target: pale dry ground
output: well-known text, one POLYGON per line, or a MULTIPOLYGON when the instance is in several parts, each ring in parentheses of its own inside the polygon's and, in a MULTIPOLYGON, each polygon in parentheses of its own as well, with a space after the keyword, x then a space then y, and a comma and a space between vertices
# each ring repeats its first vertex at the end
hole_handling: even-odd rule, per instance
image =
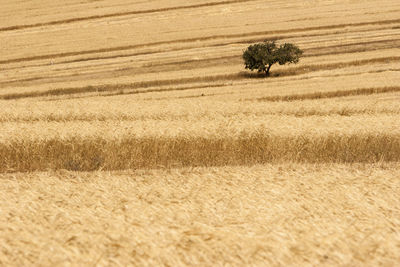
POLYGON ((0 265, 40 265, 44 266, 105 265, 307 265, 394 266, 400 262, 400 205, 399 201, 400 123, 400 4, 398 0, 274 1, 257 0, 135 1, 30 0, 0 1, 0 173, 0 265), (266 78, 244 72, 241 54, 248 45, 267 39, 295 43, 305 51, 304 56, 298 65, 272 67, 272 77, 266 78))
POLYGON ((399 164, 380 164, 370 165, 270 165, 246 167, 200 168, 111 172, 74 173, 65 171, 28 174, 0 174, 0 239, 0 265, 83 266, 135 265, 142 266, 164 265, 169 266, 197 265, 218 266, 266 266, 296 265, 309 266, 396 266, 400 260, 400 195, 399 164))

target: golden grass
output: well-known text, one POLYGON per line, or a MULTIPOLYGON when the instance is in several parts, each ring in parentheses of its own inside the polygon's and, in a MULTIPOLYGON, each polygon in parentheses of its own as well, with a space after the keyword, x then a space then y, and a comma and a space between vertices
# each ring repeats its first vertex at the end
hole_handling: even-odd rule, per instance
MULTIPOLYGON (((9 53, 2 55, 6 75, 0 79, 0 86, 12 88, 18 87, 45 86, 49 89, 77 87, 86 87, 105 84, 130 84, 142 80, 150 81, 184 77, 183 72, 189 69, 193 71, 188 78, 204 73, 203 69, 214 65, 219 67, 228 66, 222 74, 227 75, 238 73, 242 68, 237 57, 251 40, 247 34, 252 38, 277 38, 277 33, 296 29, 300 31, 280 36, 281 40, 298 43, 312 59, 319 54, 334 54, 347 53, 350 60, 358 51, 380 50, 399 47, 397 29, 391 29, 397 25, 394 4, 383 5, 373 16, 365 16, 365 5, 356 4, 352 12, 360 16, 342 23, 333 15, 332 10, 341 9, 339 2, 332 6, 320 4, 321 11, 326 15, 326 19, 314 21, 317 28, 310 27, 310 19, 316 15, 306 8, 302 7, 306 13, 296 16, 296 21, 279 19, 275 23, 249 15, 265 7, 257 1, 252 1, 245 4, 225 4, 220 6, 210 7, 209 14, 206 8, 198 8, 194 12, 207 11, 206 15, 214 18, 219 9, 227 7, 232 8, 231 16, 237 16, 238 22, 228 21, 217 31, 204 20, 205 25, 195 24, 202 30, 192 31, 178 25, 173 28, 182 30, 173 33, 159 26, 166 24, 159 18, 166 14, 170 19, 178 14, 191 16, 189 11, 159 12, 152 14, 143 14, 140 18, 147 22, 151 38, 140 39, 136 29, 125 30, 129 22, 142 24, 130 16, 116 21, 112 18, 50 26, 33 29, 10 31, 3 33, 9 46, 9 53), (109 26, 111 35, 106 45, 97 42, 96 32, 108 31, 109 26), (14 48, 27 47, 31 53, 25 54, 14 48), (77 37, 74 41, 61 39, 68 35, 77 37), (59 30, 56 39, 47 31, 59 30), (32 38, 39 37, 38 42, 30 43, 28 36, 32 38), (117 39, 121 32, 129 32, 133 35, 124 35, 117 39), (239 21, 246 22, 249 26, 238 25, 239 21), (248 22, 248 17, 257 22, 248 22), (112 20, 112 24, 107 26, 108 20, 112 20), (216 58, 221 56, 228 61, 216 58), (305 21, 299 24, 298 19, 305 21), (89 59, 86 54, 92 54, 89 59), (177 63, 177 58, 183 61, 177 63), (77 85, 71 86, 71 81, 77 85)), ((282 5, 299 8, 296 3, 282 3, 269 8, 281 13, 282 5)), ((62 19, 62 15, 48 19, 35 16, 31 19, 43 23, 62 19)), ((182 6, 178 2, 168 3, 166 7, 182 6)), ((151 10, 147 4, 142 10, 151 10)), ((204 76, 212 76, 213 70, 204 76)), ((46 9, 42 4, 38 4, 42 9, 46 9)), ((209 3, 201 1, 200 5, 209 3)), ((69 10, 72 5, 64 8, 69 10)), ((91 13, 86 10, 81 13, 91 13)), ((81 17, 91 17, 87 14, 81 17)), ((121 7, 129 3, 120 4, 121 7)), ((341 16, 347 17, 344 12, 341 16)), ((176 23, 181 20, 172 20, 176 23)))
POLYGON ((400 111, 399 2, 395 0, 349 1, 345 0, 327 1, 249 1, 199 0, 189 5, 185 0, 127 1, 40 0, 3 2, 0 17, 0 38, 3 45, 0 54, 0 253, 0 266, 70 266, 161 266, 265 266, 392 266, 400 262, 399 213, 400 111), (265 78, 242 70, 241 54, 248 44, 267 39, 295 43, 306 52, 298 66, 274 66, 272 78, 265 78))
MULTIPOLYGON (((225 74, 223 75, 218 75, 202 77, 197 77, 174 79, 139 82, 124 84, 114 84, 94 86, 89 85, 89 86, 73 88, 64 88, 54 89, 46 91, 34 92, 18 93, 1 95, 0 98, 5 100, 14 99, 33 97, 53 96, 62 95, 66 95, 82 93, 101 92, 109 92, 118 91, 126 89, 142 89, 150 87, 166 86, 170 85, 183 84, 196 83, 200 82, 221 81, 229 81, 238 79, 242 78, 236 74, 225 74)), ((150 89, 148 90, 134 91, 130 94, 139 93, 158 92, 164 89, 150 89)), ((188 87, 180 88, 180 90, 186 90, 190 89, 199 88, 198 87, 188 87)))
POLYGON ((17 121, 5 122, 1 124, 3 130, 0 137, 2 143, 14 140, 29 140, 68 139, 74 137, 88 138, 93 137, 101 137, 107 139, 118 139, 127 137, 150 138, 201 137, 218 139, 222 138, 239 137, 243 132, 250 133, 262 131, 270 135, 295 136, 308 135, 306 136, 335 135, 351 135, 360 133, 381 134, 400 134, 400 122, 396 113, 390 114, 385 113, 376 115, 362 114, 347 116, 334 115, 330 116, 296 116, 253 114, 243 114, 226 117, 222 114, 216 114, 213 119, 213 112, 202 117, 194 116, 183 117, 174 119, 159 117, 122 121, 117 120, 93 121, 48 121, 17 121))
POLYGON ((0 144, 0 172, 13 171, 43 171, 49 169, 63 169, 79 171, 135 169, 142 169, 166 167, 248 165, 282 162, 301 162, 324 163, 331 162, 346 163, 390 161, 400 161, 400 135, 378 134, 368 134, 340 135, 330 134, 319 136, 308 135, 292 136, 274 136, 267 133, 258 132, 249 134, 243 133, 237 138, 205 138, 176 137, 172 138, 154 137, 142 138, 128 137, 121 139, 84 138, 61 139, 54 139, 39 141, 31 140, 12 141, 0 144))
MULTIPOLYGON (((103 53, 120 51, 124 51, 141 48, 148 48, 153 46, 168 45, 172 44, 181 45, 187 43, 193 43, 201 41, 212 41, 217 40, 222 41, 224 45, 243 43, 247 44, 249 43, 262 41, 267 38, 272 40, 294 38, 303 38, 320 36, 332 34, 331 32, 325 32, 323 31, 334 30, 335 35, 339 31, 345 29, 345 33, 349 32, 348 27, 356 28, 359 31, 367 31, 359 28, 367 26, 370 27, 374 25, 388 25, 400 23, 400 19, 393 19, 391 20, 383 20, 368 22, 341 24, 336 24, 323 26, 296 28, 292 29, 276 30, 250 32, 235 34, 214 35, 210 36, 163 41, 142 44, 121 46, 86 50, 73 52, 68 52, 35 56, 9 59, 0 61, 1 64, 8 63, 12 63, 45 59, 50 59, 54 58, 103 53), (316 32, 318 33, 305 34, 303 32, 316 32), (265 36, 263 37, 253 38, 256 36, 265 36), (234 40, 229 42, 224 41, 226 40, 234 40), (233 39, 237 39, 240 38, 239 41, 233 39)), ((397 29, 397 26, 388 26, 384 29, 397 29)), ((129 56, 138 55, 137 52, 129 56)), ((175 51, 180 50, 175 48, 171 51, 175 51)), ((45 22, 41 25, 37 26, 45 26, 45 22)), ((214 45, 219 47, 220 44, 214 45)), ((16 28, 20 26, 12 26, 16 28)), ((26 25, 29 27, 32 25, 26 25)), ((159 49, 157 52, 161 52, 159 49)))
POLYGON ((143 14, 163 12, 169 11, 190 9, 206 7, 224 5, 238 3, 243 3, 255 0, 231 0, 229 1, 209 2, 200 4, 179 6, 155 9, 134 11, 122 12, 106 14, 84 17, 73 18, 64 20, 60 20, 42 23, 31 24, 25 25, 18 25, 7 27, 0 28, 0 32, 5 31, 10 31, 41 27, 72 23, 75 22, 108 18, 125 16, 143 14))
POLYGON ((285 95, 281 96, 274 96, 259 98, 258 101, 289 101, 302 100, 315 99, 330 98, 350 96, 365 95, 378 94, 392 92, 400 92, 400 87, 382 87, 380 88, 361 88, 350 90, 340 90, 328 92, 320 92, 304 94, 285 95))
POLYGON ((400 195, 399 173, 400 165, 395 164, 358 165, 325 165, 284 164, 247 167, 197 168, 112 172, 79 173, 65 171, 22 174, 0 174, 0 237, 0 266, 52 266, 56 265, 89 266, 122 265, 183 266, 188 265, 217 266, 227 265, 236 266, 294 265, 333 266, 396 266, 400 259, 399 215, 400 195))
MULTIPOLYGON (((261 101, 253 101, 250 106, 238 101, 222 101, 212 98, 207 98, 207 102, 202 98, 186 100, 182 99, 146 100, 138 99, 130 95, 107 97, 78 98, 66 100, 34 101, 30 99, 14 101, 0 101, 1 108, 0 113, 0 122, 44 122, 41 127, 45 129, 46 122, 59 122, 84 121, 91 122, 94 127, 97 122, 138 121, 152 120, 157 121, 177 121, 186 126, 185 122, 189 120, 194 123, 200 120, 209 120, 216 124, 220 124, 221 118, 234 121, 252 120, 259 117, 265 117, 263 121, 270 121, 268 115, 305 117, 310 116, 329 116, 340 115, 347 116, 358 115, 373 116, 396 114, 400 114, 400 106, 398 105, 399 93, 387 93, 375 95, 359 95, 354 97, 311 100, 302 100, 293 105, 283 102, 270 102, 266 104, 261 101)), ((396 117, 388 117, 381 120, 390 121, 396 117)), ((62 127, 67 127, 69 124, 57 124, 62 127)), ((273 123, 272 127, 279 127, 278 123, 273 123)), ((355 127, 354 120, 351 127, 355 127)), ((354 118, 361 118, 360 116, 356 116, 354 118)), ((118 125, 114 124, 113 129, 118 125)), ((58 127, 50 126, 54 129, 58 127)))
MULTIPOLYGON (((221 40, 216 43, 214 42, 208 45, 202 43, 198 44, 199 39, 194 39, 176 40, 172 42, 175 46, 158 48, 156 46, 169 45, 171 42, 164 42, 134 45, 127 46, 75 52, 68 52, 5 60, 0 61, 1 65, 22 62, 22 67, 36 67, 40 66, 46 68, 49 60, 57 59, 54 65, 67 64, 87 61, 93 64, 103 64, 102 60, 113 60, 117 61, 122 58, 137 57, 143 56, 150 57, 158 54, 175 53, 188 53, 195 48, 207 50, 208 54, 227 47, 234 48, 234 54, 230 53, 226 56, 220 58, 220 53, 216 53, 211 59, 187 59, 180 62, 156 63, 150 62, 138 67, 126 67, 125 70, 130 69, 136 73, 147 72, 170 71, 171 67, 162 69, 160 66, 171 65, 175 68, 182 69, 193 68, 195 64, 187 64, 194 62, 207 66, 219 64, 218 62, 222 60, 229 60, 229 63, 236 64, 240 61, 240 52, 244 48, 240 46, 251 43, 264 41, 265 39, 274 40, 292 40, 297 43, 301 44, 305 53, 304 57, 313 57, 321 55, 331 55, 346 54, 364 51, 373 51, 387 49, 391 47, 397 48, 398 44, 393 40, 382 40, 382 36, 379 34, 379 40, 373 39, 366 43, 366 37, 359 38, 363 42, 326 46, 326 37, 337 37, 338 33, 347 34, 352 31, 357 34, 368 33, 368 34, 386 32, 389 38, 394 32, 393 27, 386 27, 359 29, 350 30, 345 28, 339 32, 338 30, 332 31, 319 31, 305 34, 279 35, 274 34, 267 38, 265 34, 258 38, 246 39, 241 38, 238 40, 226 41, 224 36, 220 36, 221 40), (314 38, 313 42, 304 42, 304 38, 314 38), (29 61, 39 61, 42 63, 29 65, 29 61), (316 41, 325 36, 325 42, 316 41), (82 57, 80 55, 93 54, 92 56, 82 57), (316 48, 315 43, 323 44, 316 48), (235 47, 236 44, 242 44, 239 46, 235 47), (182 45, 186 43, 191 43, 188 45, 182 45), (308 47, 311 43, 312 47, 308 47), (302 46, 306 45, 306 49, 302 46), (126 53, 125 50, 130 51, 126 53)), ((208 39, 213 40, 218 39, 216 36, 208 39)), ((7 70, 16 68, 14 64, 7 70)), ((117 66, 121 67, 122 62, 117 66)), ((253 34, 258 35, 261 33, 254 33, 253 34)), ((236 38, 241 36, 232 36, 236 38)), ((17 68, 21 68, 20 64, 17 68)))
MULTIPOLYGON (((283 70, 273 72, 269 78, 262 74, 246 72, 242 72, 235 74, 226 74, 185 78, 163 80, 147 81, 123 84, 109 84, 94 86, 91 85, 82 87, 64 88, 53 89, 45 91, 34 91, 22 93, 13 93, 0 95, 0 99, 7 100, 34 97, 54 96, 87 93, 96 93, 121 91, 113 94, 124 94, 123 90, 128 89, 130 94, 148 93, 166 91, 186 90, 217 87, 221 87, 225 86, 216 82, 228 82, 253 78, 260 78, 269 79, 275 77, 281 77, 299 75, 311 72, 317 71, 339 69, 356 66, 370 65, 376 63, 385 63, 389 64, 393 62, 398 62, 400 57, 382 57, 370 59, 336 63, 324 64, 303 65, 299 67, 293 67, 283 70), (172 86, 189 84, 194 83, 201 83, 196 86, 190 86, 175 88, 158 88, 143 90, 150 87, 172 86), (216 84, 209 84, 211 83, 218 83, 216 84)), ((382 92, 393 92, 389 90, 388 91, 382 90, 382 92)), ((198 64, 197 61, 193 61, 193 64, 198 64)), ((361 89, 361 91, 366 91, 366 89, 361 89)))

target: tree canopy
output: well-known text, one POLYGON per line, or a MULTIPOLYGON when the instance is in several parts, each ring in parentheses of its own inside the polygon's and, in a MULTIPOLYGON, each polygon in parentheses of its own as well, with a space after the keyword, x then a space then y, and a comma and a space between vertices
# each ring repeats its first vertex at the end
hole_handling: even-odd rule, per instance
POLYGON ((244 61, 246 69, 250 69, 251 71, 256 70, 259 72, 264 72, 267 76, 269 75, 271 66, 278 62, 281 65, 293 63, 298 63, 303 51, 295 45, 290 43, 286 43, 282 44, 278 47, 275 41, 266 41, 264 42, 251 45, 244 51, 243 56, 244 61))

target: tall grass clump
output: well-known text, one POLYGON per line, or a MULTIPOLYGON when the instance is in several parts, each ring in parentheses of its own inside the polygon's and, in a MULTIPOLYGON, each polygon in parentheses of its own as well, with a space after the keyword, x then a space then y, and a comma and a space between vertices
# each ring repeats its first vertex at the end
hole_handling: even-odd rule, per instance
POLYGON ((291 136, 275 136, 260 132, 252 134, 244 134, 236 138, 176 137, 172 138, 152 137, 143 138, 127 137, 116 140, 109 140, 101 138, 83 138, 57 139, 38 141, 16 140, 0 144, 0 172, 25 171, 39 171, 51 169, 65 169, 79 171, 90 171, 99 169, 108 170, 169 167, 202 166, 247 165, 276 162, 344 163, 354 163, 361 162, 370 163, 380 161, 400 161, 400 135, 364 134, 342 135, 334 134, 318 136, 307 135, 291 136))

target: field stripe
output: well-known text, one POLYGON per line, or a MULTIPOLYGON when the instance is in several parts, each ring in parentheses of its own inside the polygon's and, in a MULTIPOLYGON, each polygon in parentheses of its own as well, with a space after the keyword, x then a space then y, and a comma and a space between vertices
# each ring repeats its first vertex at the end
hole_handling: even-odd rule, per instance
MULTIPOLYGON (((197 48, 206 48, 217 47, 241 44, 248 44, 256 42, 261 42, 267 39, 276 41, 285 39, 296 38, 301 38, 318 37, 333 34, 330 32, 325 33, 317 33, 297 35, 276 35, 272 38, 257 38, 245 39, 238 41, 231 41, 214 44, 185 47, 179 47, 160 49, 149 51, 138 52, 113 55, 97 55, 81 58, 66 60, 55 63, 52 65, 57 65, 71 63, 94 61, 109 59, 125 58, 137 56, 158 54, 161 53, 182 51, 197 48)), ((307 53, 302 56, 313 56, 328 55, 330 52, 321 53, 321 48, 345 47, 352 44, 344 44, 346 45, 332 46, 324 46, 316 48, 302 49, 307 53), (309 51, 314 49, 320 52, 311 53, 309 51)), ((48 62, 41 64, 29 65, 7 68, 7 70, 31 67, 48 66, 48 62)), ((346 30, 342 33, 354 33, 369 32, 370 29, 366 30, 352 30, 354 31, 346 30)), ((376 42, 376 44, 385 42, 383 39, 378 41, 374 41, 354 43, 352 45, 358 45, 376 42)), ((386 48, 384 47, 369 47, 368 48, 364 47, 362 51, 369 51, 386 48)), ((4 60, 3 63, 13 63, 22 62, 26 60, 12 59, 10 60, 4 60)), ((394 44, 390 47, 398 47, 398 43, 392 43, 400 40, 400 39, 390 39, 386 41, 394 44)), ((353 53, 352 51, 344 50, 336 53, 353 53)), ((49 59, 46 54, 44 57, 36 60, 45 59, 49 59)), ((29 59, 25 61, 33 61, 37 59, 29 59)), ((335 32, 336 35, 341 33, 335 32)), ((384 30, 388 28, 380 28, 384 30)), ((73 56, 80 56, 78 55, 70 55, 73 56)), ((68 58, 68 55, 64 56, 68 58)), ((237 56, 231 56, 232 58, 237 56)))
POLYGON ((231 1, 212 2, 201 4, 182 6, 164 8, 145 10, 122 12, 108 14, 102 15, 97 15, 84 17, 72 18, 63 20, 59 20, 47 22, 32 24, 18 25, 7 27, 0 28, 0 32, 12 31, 16 30, 20 30, 32 28, 42 27, 58 25, 84 21, 100 19, 116 17, 144 14, 163 12, 179 10, 192 9, 206 7, 224 5, 239 3, 250 2, 256 0, 229 0, 231 1))
MULTIPOLYGON (((103 122, 134 122, 150 120, 171 120, 169 121, 183 120, 187 119, 188 115, 176 114, 172 115, 148 114, 145 115, 125 112, 121 112, 116 114, 93 113, 87 114, 66 114, 44 113, 37 114, 35 113, 19 115, 7 113, 3 113, 0 117, 0 123, 22 123, 51 122, 65 123, 68 122, 90 122, 94 123, 103 122)), ((332 109, 322 109, 314 106, 308 107, 302 106, 298 108, 283 110, 278 108, 274 109, 259 111, 255 112, 254 115, 259 116, 268 116, 272 115, 289 116, 298 118, 313 117, 318 116, 322 117, 331 116, 345 116, 347 117, 361 115, 377 116, 384 115, 392 116, 393 115, 400 115, 400 108, 386 107, 373 105, 356 107, 347 105, 332 109)), ((239 112, 235 114, 226 113, 225 117, 236 117, 233 115, 249 115, 245 112, 239 112)), ((203 95, 191 96, 182 96, 178 99, 210 96, 207 94, 203 95)), ((166 98, 151 98, 154 100, 175 99, 173 98, 164 97, 166 98)), ((62 98, 63 100, 70 99, 78 99, 83 97, 62 98)), ((192 117, 192 119, 201 118, 197 115, 192 117)), ((223 95, 224 93, 214 94, 211 96, 219 95, 223 95)), ((202 116, 202 120, 206 117, 202 116)))
MULTIPOLYGON (((165 66, 170 66, 169 70, 194 69, 204 67, 226 65, 228 60, 232 64, 239 64, 241 61, 241 55, 237 55, 227 56, 196 60, 189 60, 160 63, 154 64, 150 66, 144 66, 128 68, 121 70, 112 70, 112 76, 123 75, 135 73, 153 73, 161 71, 165 71, 165 66)), ((330 46, 308 49, 304 49, 305 52, 304 57, 309 57, 322 56, 336 54, 342 54, 358 52, 373 51, 380 49, 396 48, 400 43, 400 39, 387 41, 383 40, 366 42, 360 42, 352 44, 347 44, 335 46, 330 46)), ((357 66, 366 64, 386 62, 385 63, 395 62, 400 59, 399 57, 387 57, 385 58, 380 58, 343 63, 339 63, 320 65, 314 65, 304 66, 297 68, 291 68, 280 72, 280 75, 289 75, 290 72, 296 71, 297 74, 318 70, 316 66, 320 69, 335 69, 341 67, 357 66)), ((48 76, 40 76, 4 81, 0 82, 0 85, 4 87, 8 86, 19 85, 26 83, 42 80, 43 83, 47 83, 46 79, 57 78, 63 78, 66 80, 69 78, 75 78, 78 76, 69 74, 68 75, 48 76)), ((110 70, 92 73, 92 75, 100 75, 104 78, 110 74, 110 70)))
MULTIPOLYGON (((16 93, 0 95, 0 99, 7 100, 26 98, 52 96, 66 95, 97 92, 113 92, 128 89, 144 89, 150 87, 180 85, 195 83, 208 83, 207 85, 179 88, 164 89, 160 88, 147 90, 140 90, 129 92, 133 94, 156 92, 166 91, 185 90, 208 87, 214 87, 210 82, 219 82, 240 80, 254 78, 265 78, 263 74, 244 72, 227 74, 207 76, 201 76, 185 78, 148 81, 131 83, 107 84, 95 86, 90 85, 88 86, 78 87, 60 88, 37 92, 35 91, 23 93, 16 93)), ((362 60, 340 63, 309 65, 291 68, 272 73, 269 78, 291 76, 298 75, 321 70, 327 70, 338 69, 346 67, 368 65, 375 63, 384 63, 397 62, 400 58, 400 57, 388 57, 362 60)), ((221 84, 213 85, 217 87, 221 87, 221 84)))
MULTIPOLYGON (((185 78, 164 80, 160 80, 140 82, 119 84, 111 84, 95 86, 91 86, 63 88, 54 89, 41 92, 31 92, 23 93, 7 94, 0 96, 0 99, 6 100, 26 98, 33 97, 54 96, 61 95, 67 95, 83 93, 100 92, 109 92, 121 90, 126 89, 136 89, 160 86, 166 86, 180 84, 186 84, 198 82, 207 82, 211 80, 217 81, 226 80, 242 79, 243 77, 235 73, 233 74, 227 74, 210 76, 185 78)), ((167 90, 153 89, 155 90, 139 91, 136 93, 144 93, 160 91, 169 91, 167 90)), ((170 89, 173 90, 178 90, 176 89, 170 89)))
MULTIPOLYGON (((241 37, 250 37, 258 35, 266 35, 304 32, 318 30, 324 30, 344 28, 354 26, 352 27, 371 25, 382 25, 400 23, 400 18, 395 20, 388 20, 368 22, 344 24, 340 24, 299 28, 285 30, 265 31, 246 33, 232 34, 216 35, 203 37, 180 39, 169 41, 164 41, 142 44, 95 49, 69 52, 57 53, 42 55, 20 58, 9 59, 0 61, 0 64, 14 63, 37 60, 59 58, 72 56, 85 55, 97 53, 101 53, 123 51, 141 48, 148 48, 154 46, 173 44, 179 44, 220 39, 236 38, 241 37)), ((239 44, 243 42, 235 42, 239 44)))
POLYGON ((268 101, 272 102, 285 101, 308 100, 318 99, 331 98, 350 96, 363 95, 379 94, 383 93, 396 92, 400 92, 400 86, 393 86, 389 87, 367 88, 361 88, 350 90, 341 90, 326 92, 319 92, 303 94, 299 94, 279 96, 273 96, 258 98, 257 101, 268 101))

